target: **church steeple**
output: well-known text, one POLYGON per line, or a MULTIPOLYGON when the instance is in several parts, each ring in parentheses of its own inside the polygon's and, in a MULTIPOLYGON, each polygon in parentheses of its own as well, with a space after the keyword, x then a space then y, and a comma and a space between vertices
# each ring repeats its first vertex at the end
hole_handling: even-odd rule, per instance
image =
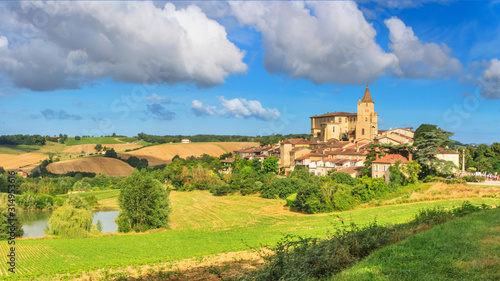
POLYGON ((361 101, 361 102, 368 103, 374 103, 371 96, 368 86, 367 86, 363 97, 361 101))

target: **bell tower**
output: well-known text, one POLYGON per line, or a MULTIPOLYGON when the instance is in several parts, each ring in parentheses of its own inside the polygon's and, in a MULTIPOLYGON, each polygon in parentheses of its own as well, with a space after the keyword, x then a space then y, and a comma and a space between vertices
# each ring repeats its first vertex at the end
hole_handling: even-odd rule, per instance
POLYGON ((356 139, 365 138, 372 141, 378 133, 377 114, 374 110, 374 104, 368 87, 367 86, 364 95, 362 99, 358 101, 357 108, 356 134, 356 139))

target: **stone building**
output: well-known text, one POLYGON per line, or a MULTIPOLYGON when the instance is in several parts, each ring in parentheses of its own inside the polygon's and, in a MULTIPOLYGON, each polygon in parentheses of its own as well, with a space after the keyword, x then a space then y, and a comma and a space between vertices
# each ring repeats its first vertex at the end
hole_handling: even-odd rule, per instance
POLYGON ((325 113, 327 114, 312 116, 311 119, 311 142, 326 141, 330 139, 344 140, 365 139, 371 141, 378 135, 378 129, 377 114, 374 110, 374 104, 369 90, 367 86, 363 98, 358 101, 357 108, 357 113, 339 112, 325 113))

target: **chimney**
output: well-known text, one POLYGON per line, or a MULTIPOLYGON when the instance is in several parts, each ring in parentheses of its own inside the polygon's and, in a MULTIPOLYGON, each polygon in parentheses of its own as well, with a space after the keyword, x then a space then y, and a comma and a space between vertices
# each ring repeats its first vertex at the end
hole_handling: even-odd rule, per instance
POLYGON ((377 153, 376 155, 376 160, 380 159, 379 158, 379 155, 377 153))
POLYGON ((413 159, 412 158, 412 154, 410 152, 409 157, 409 158, 410 163, 413 159))

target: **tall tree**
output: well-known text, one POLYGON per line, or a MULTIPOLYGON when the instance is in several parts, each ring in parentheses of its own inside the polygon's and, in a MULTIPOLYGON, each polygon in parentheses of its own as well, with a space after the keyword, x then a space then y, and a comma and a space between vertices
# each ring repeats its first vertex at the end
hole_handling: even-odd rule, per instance
POLYGON ((171 211, 169 199, 169 191, 157 180, 147 173, 135 170, 132 175, 128 176, 122 185, 119 200, 120 207, 121 211, 116 220, 118 226, 118 230, 122 232, 128 232, 132 230, 139 232, 151 229, 164 228, 168 228, 169 216, 171 211))
POLYGON ((433 174, 437 167, 441 161, 435 156, 439 153, 438 148, 445 148, 452 143, 450 138, 454 134, 440 129, 432 131, 428 132, 423 132, 421 135, 422 138, 414 143, 414 145, 417 149, 414 154, 416 159, 422 167, 425 174, 433 174))

